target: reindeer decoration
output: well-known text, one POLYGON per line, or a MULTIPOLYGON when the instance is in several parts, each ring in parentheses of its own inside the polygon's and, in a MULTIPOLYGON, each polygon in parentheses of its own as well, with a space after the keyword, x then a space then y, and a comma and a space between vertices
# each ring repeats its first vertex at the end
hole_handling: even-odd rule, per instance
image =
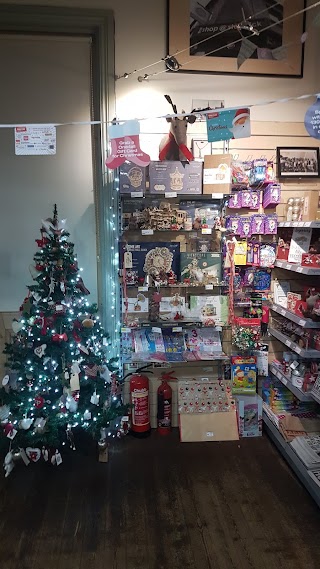
MULTIPOLYGON (((170 131, 161 141, 159 149, 159 157, 160 161, 168 160, 171 161, 178 161, 193 160, 194 158, 192 154, 186 145, 187 139, 187 129, 188 123, 193 124, 196 120, 196 116, 192 114, 181 117, 167 117, 166 119, 170 124, 170 131)), ((172 107, 174 114, 177 114, 177 107, 172 102, 170 95, 165 95, 165 98, 172 107)))

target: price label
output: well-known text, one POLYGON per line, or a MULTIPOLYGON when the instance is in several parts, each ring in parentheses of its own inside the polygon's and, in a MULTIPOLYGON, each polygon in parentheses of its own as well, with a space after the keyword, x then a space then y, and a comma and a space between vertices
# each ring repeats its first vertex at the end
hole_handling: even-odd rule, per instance
POLYGON ((154 234, 154 230, 150 229, 142 229, 141 232, 142 235, 152 235, 154 234))
POLYGON ((211 196, 212 199, 222 199, 223 195, 224 194, 218 193, 212 193, 211 196))
POLYGON ((304 319, 300 319, 298 322, 298 325, 303 326, 305 325, 306 321, 304 319))
POLYGON ((212 233, 212 228, 202 228, 202 231, 201 231, 203 235, 211 235, 212 233))
POLYGON ((285 377, 281 376, 280 375, 281 382, 285 385, 287 385, 288 381, 285 377))
POLYGON ((222 327, 220 326, 216 326, 215 330, 216 328, 216 331, 221 332, 222 331, 222 327))
POLYGON ((128 327, 124 327, 122 328, 121 329, 121 333, 129 333, 131 330, 132 329, 128 327))
POLYGON ((157 333, 161 333, 161 328, 159 327, 152 327, 152 332, 157 333))
POLYGON ((297 347, 295 351, 299 354, 301 354, 302 350, 300 347, 297 347))
POLYGON ((302 273, 303 271, 303 267, 299 267, 301 266, 297 267, 296 271, 299 273, 302 273))
POLYGON ((205 285, 205 290, 213 290, 214 288, 213 284, 209 284, 205 285))
POLYGON ((141 191, 137 192, 131 192, 131 198, 142 198, 143 196, 143 192, 141 191))
POLYGON ((280 312, 281 315, 285 316, 286 312, 284 309, 281 309, 280 312))
POLYGON ((175 332, 182 332, 182 327, 173 327, 172 330, 173 334, 175 332))
POLYGON ((138 292, 148 292, 148 286, 139 286, 138 288, 138 292))
POLYGON ((173 192, 169 191, 171 192, 165 192, 165 198, 176 198, 177 196, 177 192, 173 192))
POLYGON ((291 344, 290 340, 286 340, 285 343, 286 346, 290 347, 291 345, 291 344))
POLYGON ((304 222, 302 225, 305 227, 310 227, 311 226, 311 222, 304 222))

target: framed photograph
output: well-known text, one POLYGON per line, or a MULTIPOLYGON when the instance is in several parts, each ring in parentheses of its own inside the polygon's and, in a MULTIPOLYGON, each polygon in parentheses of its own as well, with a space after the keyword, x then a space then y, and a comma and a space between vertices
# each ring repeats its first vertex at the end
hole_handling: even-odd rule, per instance
POLYGON ((177 73, 184 72, 272 76, 303 77, 303 55, 304 47, 300 40, 305 28, 305 13, 285 20, 305 8, 305 0, 293 0, 276 3, 271 0, 168 0, 168 54, 175 55, 182 68, 177 73), (238 69, 238 57, 244 61, 238 69))
POLYGON ((320 176, 319 167, 319 147, 277 147, 277 174, 279 179, 304 178, 317 178, 320 176))

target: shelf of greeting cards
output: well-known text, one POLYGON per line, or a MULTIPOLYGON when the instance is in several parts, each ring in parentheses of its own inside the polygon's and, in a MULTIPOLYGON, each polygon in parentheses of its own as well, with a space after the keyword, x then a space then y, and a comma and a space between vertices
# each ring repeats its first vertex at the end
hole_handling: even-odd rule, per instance
POLYGON ((311 391, 311 395, 312 399, 318 403, 319 405, 320 403, 320 396, 318 395, 313 391, 311 391))
POLYGON ((173 367, 179 367, 191 364, 195 366, 212 365, 215 361, 226 362, 230 362, 230 357, 224 353, 216 353, 209 357, 207 354, 203 353, 201 357, 197 356, 194 356, 194 359, 187 359, 176 361, 155 361, 135 358, 128 361, 123 362, 123 365, 127 366, 140 367, 143 365, 150 365, 150 367, 166 367, 164 368, 173 367))
POLYGON ((320 359, 320 351, 313 349, 306 349, 302 348, 297 344, 289 339, 286 335, 277 330, 273 328, 269 328, 270 334, 288 347, 293 351, 302 357, 308 359, 320 359))
POLYGON ((270 373, 278 379, 286 387, 301 401, 312 401, 313 399, 311 392, 305 392, 293 385, 290 379, 286 377, 282 371, 280 370, 278 366, 274 364, 270 364, 269 369, 270 373))
POLYGON ((211 201, 216 202, 220 202, 230 197, 229 194, 216 193, 202 194, 189 194, 191 193, 184 194, 177 192, 172 191, 166 192, 148 193, 150 192, 136 191, 138 192, 124 193, 120 193, 120 199, 138 199, 154 200, 158 198, 173 199, 184 201, 204 201, 206 202, 211 201))
POLYGON ((311 276, 320 276, 320 269, 302 266, 297 264, 289 263, 285 261, 280 260, 276 260, 275 263, 275 267, 276 267, 290 271, 291 271, 311 276))
MULTIPOLYGON (((150 285, 126 284, 127 289, 135 290, 136 289, 140 292, 157 291, 161 289, 194 289, 208 291, 212 291, 216 288, 225 288, 228 286, 226 282, 219 282, 221 283, 209 284, 204 285, 200 283, 186 284, 188 283, 180 283, 163 285, 163 284, 157 286, 155 285, 150 285)), ((124 286, 122 280, 119 285, 124 286)))
POLYGON ((304 221, 306 222, 300 221, 289 221, 284 222, 279 222, 278 227, 282 228, 286 227, 287 228, 293 228, 300 227, 313 228, 315 229, 320 228, 320 221, 304 221))
POLYGON ((275 312, 283 316, 296 323, 300 326, 306 328, 320 329, 320 322, 314 322, 313 320, 306 318, 302 318, 296 314, 276 304, 272 304, 270 308, 275 312))
MULTIPOLYGON (((195 238, 199 236, 212 235, 220 230, 213 228, 205 228, 188 230, 184 229, 165 229, 161 230, 147 229, 123 229, 121 235, 124 236, 134 236, 138 235, 142 237, 147 236, 163 236, 169 233, 173 235, 183 235, 187 236, 191 238, 195 238)), ((216 251, 216 253, 220 253, 220 251, 216 251)))
POLYGON ((147 321, 131 322, 123 323, 121 328, 121 332, 124 333, 130 332, 131 330, 135 330, 147 328, 151 328, 152 330, 157 332, 159 328, 170 328, 173 333, 177 332, 181 332, 184 328, 206 328, 210 327, 218 332, 221 332, 225 329, 229 329, 231 325, 224 323, 219 324, 215 325, 213 322, 207 323, 200 321, 194 320, 172 321, 160 320, 155 322, 147 321))
POLYGON ((320 508, 320 489, 319 487, 310 475, 308 470, 295 452, 292 447, 282 436, 276 426, 268 416, 264 405, 263 416, 265 431, 278 449, 307 490, 320 508))

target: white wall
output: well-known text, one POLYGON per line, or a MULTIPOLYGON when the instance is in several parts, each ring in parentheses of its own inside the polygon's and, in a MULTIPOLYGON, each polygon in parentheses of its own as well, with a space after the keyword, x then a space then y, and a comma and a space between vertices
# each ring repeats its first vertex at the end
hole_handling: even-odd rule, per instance
MULTIPOLYGON (((117 81, 117 105, 118 117, 143 116, 171 112, 163 96, 166 92, 171 94, 179 109, 191 110, 192 99, 199 98, 224 99, 226 106, 235 106, 320 91, 320 76, 318 70, 318 58, 320 43, 319 28, 315 28, 311 24, 315 11, 307 13, 307 25, 309 35, 306 46, 304 75, 302 79, 282 78, 179 74, 163 74, 143 84, 138 83, 137 76, 117 81)), ((166 53, 166 0, 35 0, 29 4, 86 8, 112 9, 115 15, 116 33, 116 74, 122 74, 161 59, 166 53)), ((303 121, 305 111, 312 100, 307 100, 256 108, 252 112, 253 120, 303 121)), ((26 0, 0 0, 3 4, 26 4, 26 0)), ((164 66, 160 64, 149 71, 161 70, 164 66)), ((308 4, 313 4, 317 0, 310 0, 308 4)))

